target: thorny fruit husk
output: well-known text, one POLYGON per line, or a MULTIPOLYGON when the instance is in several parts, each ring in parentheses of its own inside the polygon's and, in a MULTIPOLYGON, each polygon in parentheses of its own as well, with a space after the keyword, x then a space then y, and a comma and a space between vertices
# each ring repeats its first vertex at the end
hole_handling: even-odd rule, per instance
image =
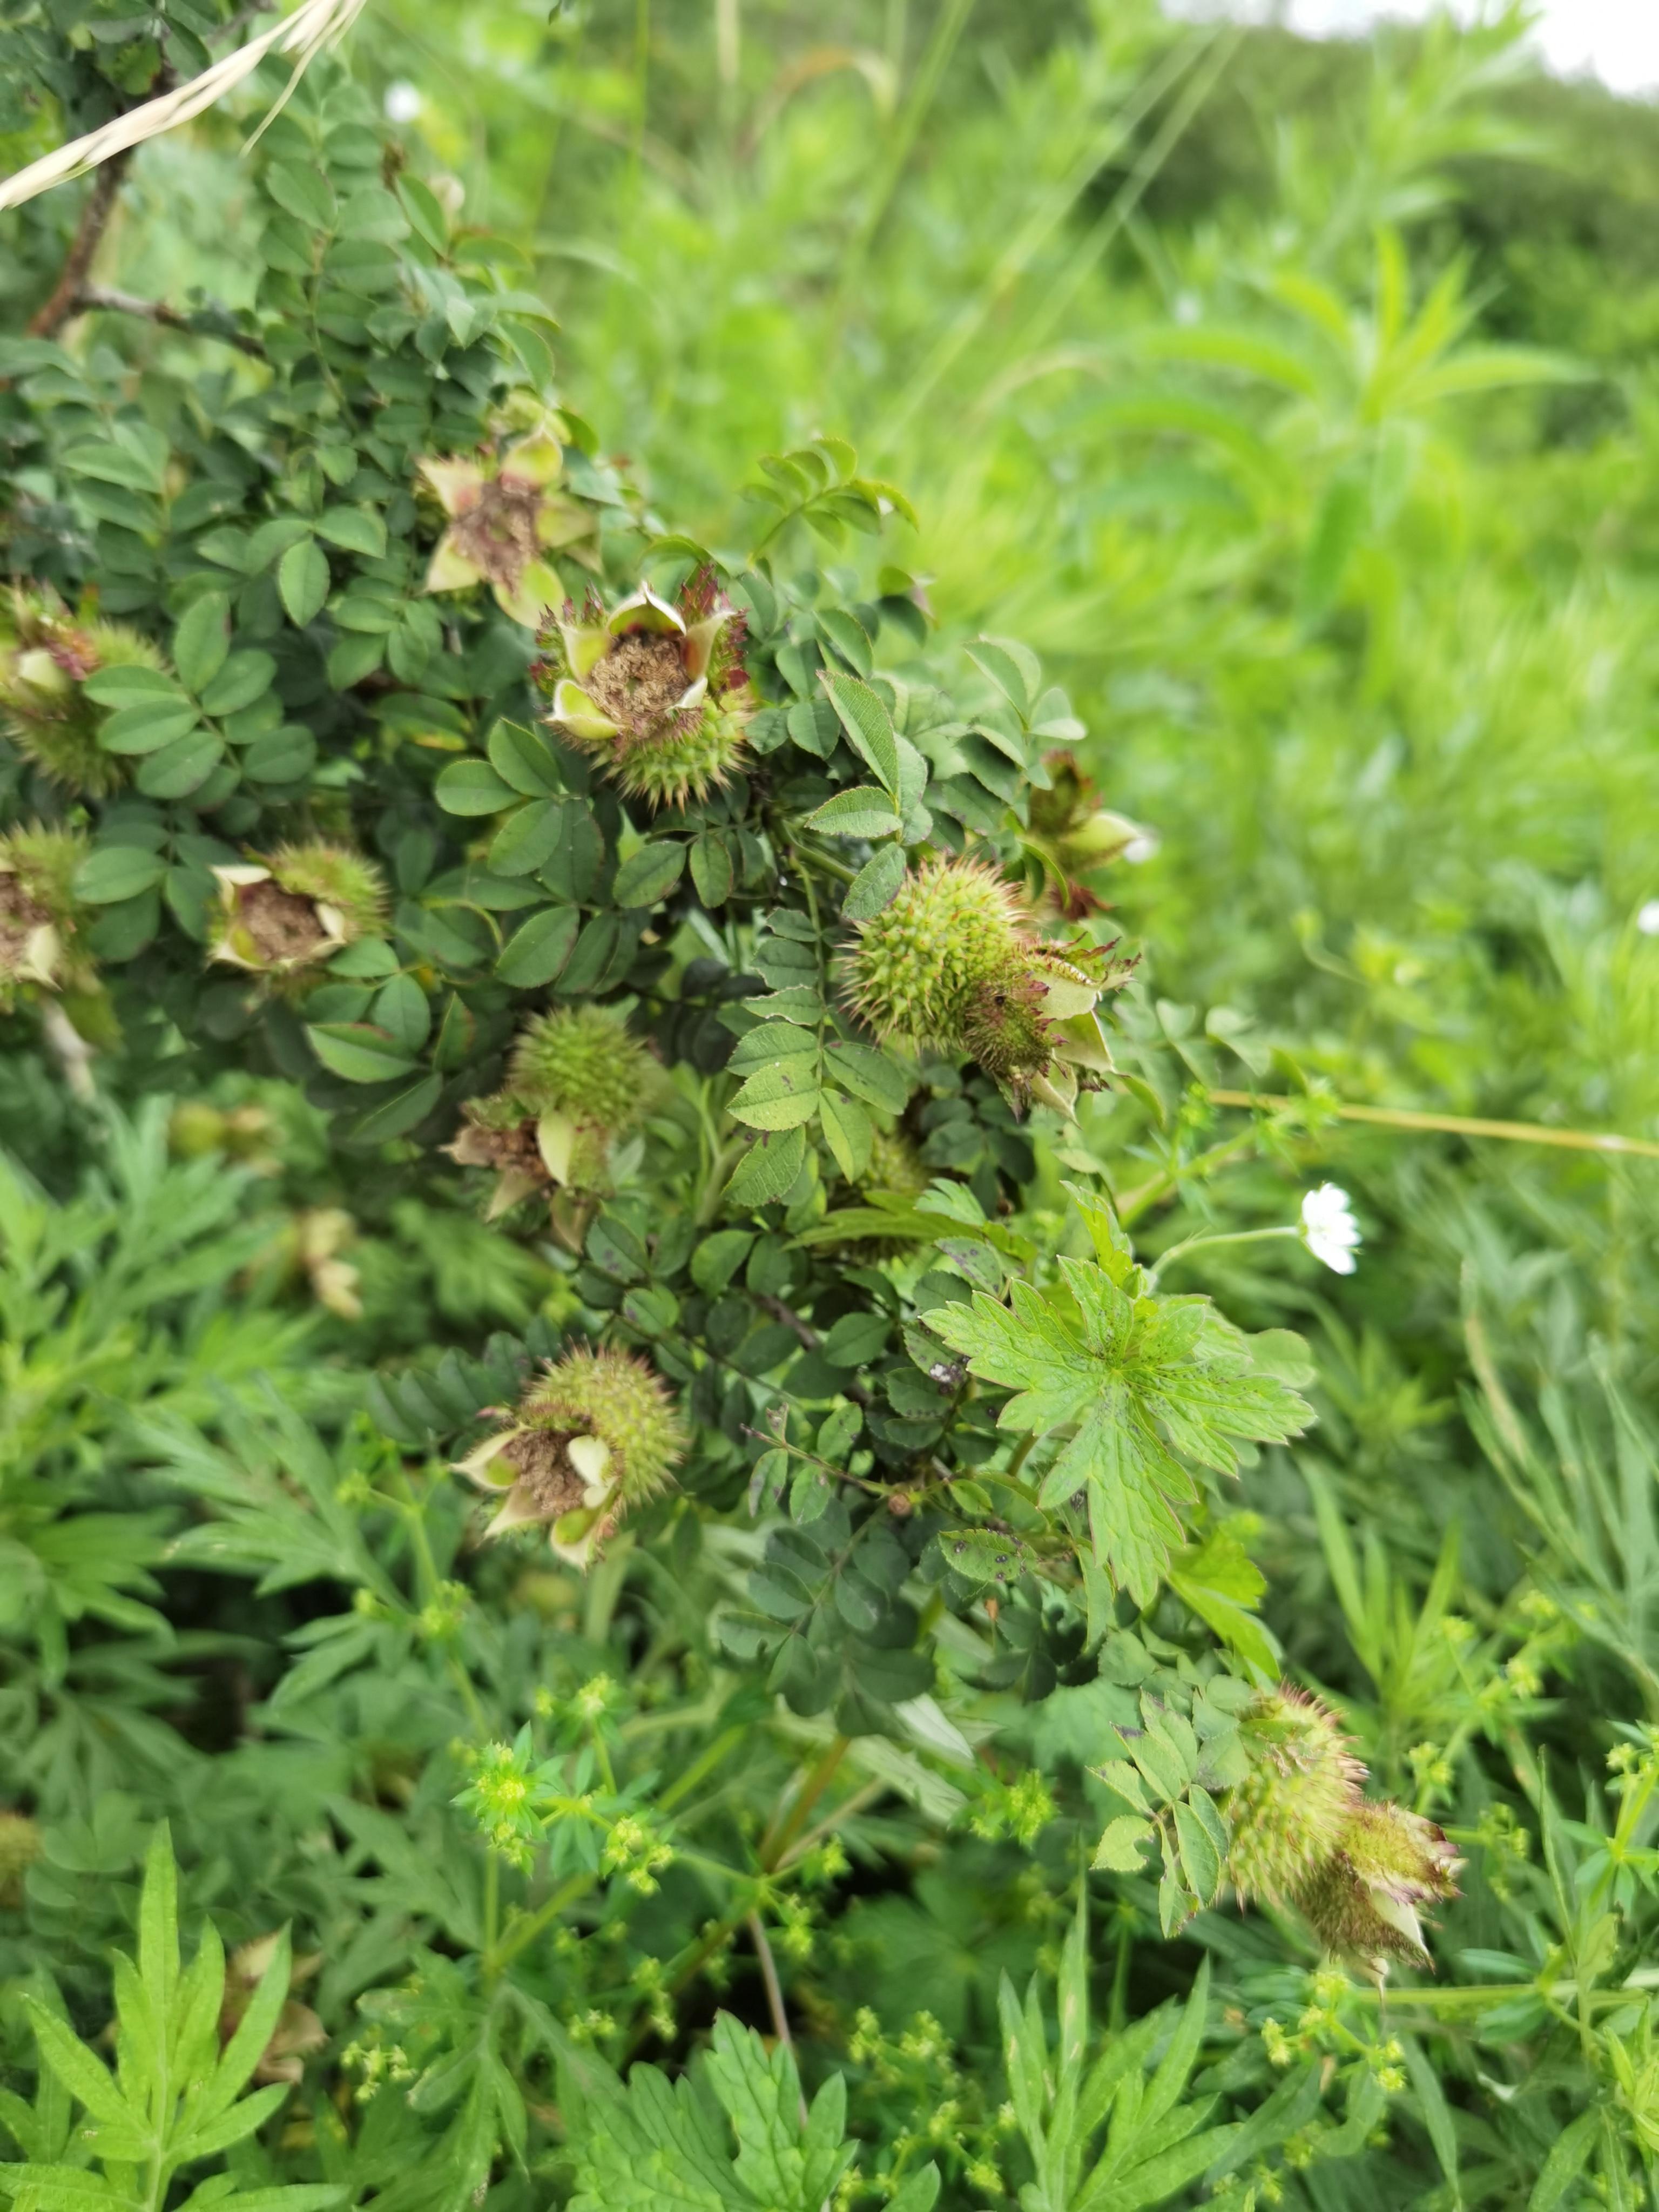
POLYGON ((1133 963, 1112 958, 1112 951, 1080 943, 1063 948, 1043 943, 1013 889, 981 860, 933 859, 906 876, 888 907, 857 927, 857 940, 843 966, 847 993, 855 1012, 884 1040, 972 1054, 1017 1110, 1038 1102, 1070 1115, 1080 1089, 1102 1087, 1113 1068, 1096 1009, 1102 994, 1124 982, 1133 963))
POLYGON ((1241 1735, 1251 1761, 1250 1773, 1231 1791, 1221 1808, 1230 1832, 1227 1872, 1242 1901, 1258 1897, 1283 1906, 1334 1850, 1344 1820, 1357 1802, 1365 1770, 1350 1750, 1351 1741, 1329 1708, 1295 1687, 1283 1686, 1261 1696, 1242 1721, 1241 1735))
POLYGON ((643 798, 654 805, 680 804, 724 783, 742 760, 744 727, 754 704, 742 653, 745 619, 720 592, 711 571, 702 568, 688 580, 672 605, 645 586, 609 613, 591 592, 580 614, 569 602, 542 635, 546 657, 533 673, 550 701, 550 723, 602 767, 628 796, 643 798))
POLYGON ((645 1118, 663 1086, 662 1070, 647 1048, 628 1031, 624 1017, 607 1008, 561 1008, 532 1020, 514 1047, 507 1083, 500 1091, 465 1104, 464 1127, 447 1150, 459 1164, 494 1169, 497 1179, 487 1216, 493 1219, 524 1198, 556 1186, 580 1194, 599 1194, 609 1188, 612 1148, 645 1118))
POLYGON ((77 833, 37 824, 14 830, 0 838, 0 1007, 10 1007, 21 989, 30 985, 50 991, 90 988, 94 980, 90 963, 76 957, 77 920, 73 884, 75 871, 87 853, 86 841, 77 833))
POLYGON ((279 848, 261 860, 214 868, 220 891, 219 931, 210 947, 210 958, 273 977, 290 975, 319 963, 382 925, 386 896, 380 873, 373 864, 346 848, 319 843, 279 848))
POLYGON ((503 611, 526 628, 536 630, 565 597, 565 586, 545 554, 578 544, 593 534, 592 517, 578 502, 550 489, 561 472, 563 426, 551 411, 544 410, 523 436, 477 459, 428 459, 420 465, 419 480, 441 507, 447 523, 429 565, 424 589, 433 594, 487 586, 503 611))
POLYGON ((498 1509, 485 1533, 492 1538, 527 1525, 547 1525, 552 1550, 572 1564, 583 1568, 628 1513, 664 1488, 689 1447, 689 1435, 666 1384, 642 1359, 617 1349, 569 1350, 521 1399, 513 1422, 489 1436, 457 1466, 457 1471, 499 1499, 498 1509))
POLYGON ((1 619, 11 635, 0 649, 0 730, 51 781, 78 797, 103 799, 118 791, 126 781, 128 763, 123 756, 103 749, 100 733, 112 709, 94 702, 84 690, 88 678, 120 666, 162 672, 164 659, 154 644, 122 625, 94 619, 74 619, 54 594, 44 587, 19 586, 1 619))
POLYGON ((1328 1951, 1358 1960, 1380 1979, 1392 1960, 1420 1966, 1431 1963, 1419 1921, 1419 1908, 1431 1902, 1449 1900, 1458 1893, 1453 1877, 1463 1862, 1439 1826, 1392 1802, 1360 1802, 1351 1807, 1344 1816, 1334 1849, 1297 1893, 1296 1903, 1328 1951))

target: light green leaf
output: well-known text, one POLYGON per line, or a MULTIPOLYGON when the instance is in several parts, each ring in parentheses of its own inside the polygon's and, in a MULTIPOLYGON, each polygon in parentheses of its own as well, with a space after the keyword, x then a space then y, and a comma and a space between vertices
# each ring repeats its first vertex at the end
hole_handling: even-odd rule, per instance
POLYGON ((196 599, 178 623, 173 638, 173 659, 180 681, 192 691, 199 693, 222 668, 229 651, 229 597, 226 592, 209 592, 196 599))
POLYGON ((143 2133, 143 2118, 129 2106, 104 2063, 64 2024, 27 1993, 24 1997, 42 2059, 66 2089, 100 2122, 126 2132, 143 2133))
POLYGON ((821 1093, 820 1116, 825 1139, 839 1169, 848 1180, 854 1182, 866 1170, 871 1157, 874 1133, 868 1115, 858 1103, 837 1092, 829 1090, 821 1093))
POLYGON ((675 886, 685 869, 687 846, 676 840, 649 841, 623 863, 617 872, 614 895, 617 905, 626 909, 655 905, 675 886))
POLYGON ((1137 1875, 1144 1870, 1145 1862, 1141 1855, 1146 1844, 1153 1839, 1156 1832, 1151 1821, 1133 1815, 1121 1815, 1109 1821, 1103 1831, 1091 1863, 1096 1869, 1137 1875))
POLYGON ((367 1084, 390 1081, 412 1073, 414 1064, 408 1052, 385 1030, 361 1022, 347 1024, 307 1024, 307 1034, 321 1064, 346 1081, 367 1084))
POLYGON ((797 1127, 781 1132, 763 1133, 748 1152, 732 1176, 726 1194, 728 1203, 739 1206, 756 1207, 783 1196, 792 1187, 805 1159, 805 1140, 804 1128, 797 1127))
POLYGON ((838 793, 808 816, 805 827, 825 834, 865 838, 897 836, 903 826, 899 814, 885 793, 872 786, 856 786, 838 793))
POLYGON ((308 538, 290 547, 282 556, 277 569, 278 591, 283 605, 295 625, 303 628, 317 616, 326 599, 331 583, 328 559, 315 540, 308 538))
POLYGON ((857 677, 840 671, 824 671, 820 678, 853 747, 874 774, 890 797, 896 803, 900 795, 900 768, 897 742, 889 712, 878 694, 857 677))
POLYGON ((811 1121, 818 1111, 821 1096, 817 1082, 816 1058, 803 1055, 758 1070, 744 1083, 732 1100, 728 1110, 737 1119, 757 1129, 788 1131, 811 1121))

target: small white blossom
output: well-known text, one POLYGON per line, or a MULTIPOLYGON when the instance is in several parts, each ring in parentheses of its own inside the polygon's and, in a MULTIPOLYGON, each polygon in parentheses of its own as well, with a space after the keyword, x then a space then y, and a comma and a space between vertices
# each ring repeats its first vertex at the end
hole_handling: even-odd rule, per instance
POLYGON ((1310 1252, 1329 1268, 1340 1274, 1353 1273, 1357 1263, 1354 1255, 1362 1240, 1347 1192, 1332 1183, 1326 1183, 1304 1195, 1301 1208, 1303 1238, 1310 1252))
POLYGON ((1650 936, 1659 935, 1659 898, 1647 901, 1639 909, 1636 917, 1636 927, 1640 933, 1650 936))
POLYGON ((423 96, 416 86, 406 81, 397 81, 387 87, 384 100, 384 110, 388 119, 396 124, 412 123, 421 113, 424 106, 423 96))
POLYGON ((1158 850, 1160 841, 1155 833, 1143 830, 1130 839, 1121 850, 1121 857, 1129 865, 1139 865, 1151 859, 1158 850))

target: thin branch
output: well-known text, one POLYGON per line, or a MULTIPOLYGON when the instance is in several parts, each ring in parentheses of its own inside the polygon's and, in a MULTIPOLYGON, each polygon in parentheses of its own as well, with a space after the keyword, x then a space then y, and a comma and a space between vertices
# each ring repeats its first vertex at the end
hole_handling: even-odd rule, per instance
POLYGON ((42 1030, 44 1040, 58 1061, 69 1090, 80 1102, 89 1103, 96 1097, 96 1087, 92 1073, 93 1049, 76 1030, 55 1000, 47 1000, 42 1009, 42 1030))
POLYGON ((268 359, 263 343, 256 337, 217 325, 204 314, 180 310, 164 303, 110 288, 88 283, 81 285, 70 303, 70 313, 106 312, 134 316, 191 336, 218 340, 256 359, 268 359))
POLYGON ((50 339, 76 310, 76 303, 112 214, 131 154, 124 151, 111 157, 99 171, 85 205, 56 287, 27 325, 27 336, 50 339))
MULTIPOLYGON (((781 1299, 770 1294, 756 1292, 756 1304, 795 1334, 805 1351, 814 1354, 821 1350, 823 1339, 811 1324, 798 1315, 781 1299)), ((867 1406, 872 1402, 869 1393, 849 1379, 840 1385, 842 1394, 858 1404, 867 1406)))
MULTIPOLYGON (((1326 1109, 1339 1120, 1402 1130, 1437 1132, 1528 1143, 1601 1153, 1659 1158, 1659 1143, 1619 1134, 1513 1121, 1360 1105, 1311 1096, 1307 1103, 1326 1109)), ((1252 1109, 1279 1107, 1302 1103, 1282 1095, 1213 1090, 1207 1096, 1216 1105, 1252 1109)))
POLYGON ((885 1793, 890 1785, 884 1778, 877 1778, 840 1802, 830 1813, 797 1838, 780 1856, 774 1871, 780 1874, 788 1871, 818 1843, 885 1793))
MULTIPOLYGON (((794 2057, 794 2045, 784 2005, 783 1995, 769 1943, 757 1913, 752 1910, 746 1916, 745 1923, 758 1958, 773 2025, 779 2043, 794 2057)), ((803 2128, 806 2125, 809 2115, 804 2092, 798 2089, 799 2117, 803 2128)))

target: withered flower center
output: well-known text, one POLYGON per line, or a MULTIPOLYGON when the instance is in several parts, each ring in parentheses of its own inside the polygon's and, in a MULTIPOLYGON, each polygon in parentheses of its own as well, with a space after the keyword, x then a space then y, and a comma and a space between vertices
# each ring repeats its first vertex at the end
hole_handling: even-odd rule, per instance
POLYGON ((501 1455, 514 1469, 537 1511, 552 1519, 581 1505, 586 1486, 584 1478, 569 1459, 568 1449, 573 1432, 562 1431, 529 1430, 510 1439, 501 1455))
POLYGON ((237 919, 246 929, 261 960, 272 963, 303 957, 327 941, 327 934, 319 923, 313 900, 285 891, 275 882, 268 879, 238 889, 237 919))
POLYGON ((76 682, 83 681, 100 669, 100 659, 93 638, 82 632, 65 629, 47 640, 46 649, 56 664, 64 673, 76 682))
MULTIPOLYGON (((639 735, 660 727, 688 686, 680 639, 668 635, 632 632, 619 637, 584 679, 584 687, 603 713, 628 734, 639 735)), ((690 708, 682 718, 686 726, 696 726, 701 709, 690 708)))
POLYGON ((473 501, 453 523, 453 541, 464 556, 495 585, 515 590, 526 568, 538 555, 537 522, 543 495, 536 485, 509 475, 484 482, 473 501))
POLYGON ((50 911, 30 896, 15 875, 0 875, 0 963, 14 962, 23 956, 32 933, 53 920, 50 911))
POLYGON ((505 1127, 494 1127, 477 1120, 470 1120, 465 1135, 465 1154, 463 1164, 488 1167, 503 1172, 516 1170, 532 1176, 538 1184, 551 1182, 541 1153, 534 1120, 525 1118, 505 1127))

